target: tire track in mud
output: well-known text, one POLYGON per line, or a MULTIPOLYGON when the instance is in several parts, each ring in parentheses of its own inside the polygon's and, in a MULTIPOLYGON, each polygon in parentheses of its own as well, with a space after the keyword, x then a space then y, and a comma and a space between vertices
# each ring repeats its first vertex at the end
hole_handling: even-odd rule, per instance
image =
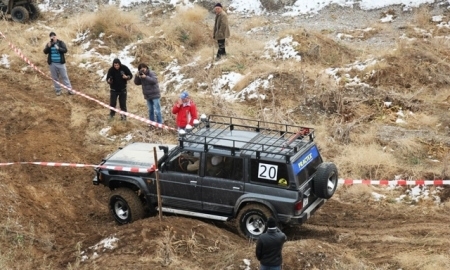
POLYGON ((378 204, 378 202, 353 204, 340 202, 336 200, 330 200, 306 223, 300 227, 293 226, 283 229, 290 241, 315 241, 326 242, 332 246, 333 250, 350 251, 358 257, 366 260, 378 266, 389 265, 388 270, 399 264, 398 257, 405 253, 421 255, 430 253, 437 254, 448 254, 450 243, 450 219, 449 210, 439 206, 413 206, 397 204, 378 204))

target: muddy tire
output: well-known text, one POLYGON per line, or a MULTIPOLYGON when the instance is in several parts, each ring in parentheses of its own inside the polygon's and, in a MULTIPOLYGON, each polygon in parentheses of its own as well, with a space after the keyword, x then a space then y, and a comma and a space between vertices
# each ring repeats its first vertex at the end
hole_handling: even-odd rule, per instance
POLYGON ((133 190, 126 188, 120 188, 113 191, 109 198, 109 206, 110 210, 116 221, 119 225, 130 223, 143 218, 145 214, 144 206, 137 194, 133 190))
POLYGON ((39 7, 35 4, 34 3, 30 3, 28 6, 29 16, 30 20, 35 20, 39 18, 41 14, 39 7))
POLYGON ((315 195, 320 198, 327 199, 331 198, 334 194, 338 184, 338 172, 336 167, 334 163, 328 162, 320 164, 318 168, 315 176, 313 181, 314 191, 315 195))
POLYGON ((245 238, 258 239, 261 234, 266 230, 266 225, 268 218, 272 216, 271 211, 266 207, 262 205, 258 204, 250 204, 243 207, 240 211, 238 215, 236 220, 237 224, 236 224, 239 234, 245 238))
POLYGON ((29 13, 27 9, 23 6, 17 6, 13 8, 12 7, 11 14, 12 20, 16 22, 24 23, 28 21, 29 19, 29 13))

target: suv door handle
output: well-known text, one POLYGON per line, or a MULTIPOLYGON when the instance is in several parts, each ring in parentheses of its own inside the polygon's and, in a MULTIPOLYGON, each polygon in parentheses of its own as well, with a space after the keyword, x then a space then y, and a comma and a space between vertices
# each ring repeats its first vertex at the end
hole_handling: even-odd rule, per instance
POLYGON ((233 187, 233 190, 241 190, 241 188, 239 187, 233 187))
POLYGON ((190 184, 196 185, 197 183, 197 181, 190 181, 190 184))

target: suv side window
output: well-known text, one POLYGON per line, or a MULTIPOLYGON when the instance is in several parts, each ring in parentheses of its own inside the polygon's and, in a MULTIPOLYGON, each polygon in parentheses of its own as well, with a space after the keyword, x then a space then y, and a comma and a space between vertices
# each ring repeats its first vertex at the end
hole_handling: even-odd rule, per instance
POLYGON ((288 164, 282 163, 271 162, 267 161, 252 159, 251 162, 251 181, 263 183, 281 187, 285 187, 289 186, 288 168, 288 164))
POLYGON ((206 167, 205 176, 221 178, 233 180, 243 180, 243 159, 235 157, 223 156, 212 154, 206 154, 206 167))
POLYGON ((170 165, 168 170, 171 171, 186 173, 193 174, 198 174, 200 161, 200 155, 199 153, 195 153, 188 151, 181 151, 176 155, 171 158, 169 162, 170 165))

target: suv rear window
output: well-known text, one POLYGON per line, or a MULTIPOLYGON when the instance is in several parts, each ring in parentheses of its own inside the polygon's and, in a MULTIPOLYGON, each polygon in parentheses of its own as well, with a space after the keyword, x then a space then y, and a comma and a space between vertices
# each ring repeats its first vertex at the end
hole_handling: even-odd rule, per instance
POLYGON ((292 164, 294 173, 296 173, 296 176, 299 186, 308 180, 316 171, 318 166, 322 163, 322 159, 320 155, 316 146, 313 146, 309 151, 304 154, 294 162, 292 164))
POLYGON ((251 162, 251 181, 272 185, 281 187, 285 187, 289 186, 288 168, 288 164, 260 160, 252 159, 251 162))

